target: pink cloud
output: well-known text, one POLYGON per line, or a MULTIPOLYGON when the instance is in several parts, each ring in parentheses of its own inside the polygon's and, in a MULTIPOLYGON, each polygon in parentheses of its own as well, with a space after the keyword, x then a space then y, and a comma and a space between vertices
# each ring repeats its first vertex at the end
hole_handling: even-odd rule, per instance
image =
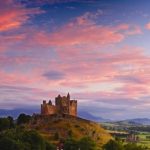
POLYGON ((10 48, 12 48, 12 46, 19 42, 23 41, 25 37, 25 35, 23 34, 15 34, 11 35, 12 34, 8 35, 4 35, 6 36, 0 35, 0 43, 1 47, 0 48, 0 52, 2 52, 8 50, 10 48))
POLYGON ((18 65, 18 66, 23 64, 24 65, 28 63, 28 62, 32 63, 33 59, 29 58, 31 57, 20 56, 10 57, 2 55, 0 55, 0 66, 8 66, 9 64, 14 65, 18 65))
MULTIPOLYGON (((117 27, 116 28, 104 26, 100 26, 95 24, 93 25, 84 22, 84 23, 80 21, 70 23, 66 25, 57 31, 50 34, 49 35, 43 32, 40 33, 35 37, 38 43, 44 44, 52 46, 71 46, 88 44, 89 45, 93 45, 97 44, 102 45, 106 45, 120 42, 125 38, 124 35, 118 32, 117 27)), ((119 30, 120 32, 120 28, 119 26, 119 30)))
POLYGON ((42 11, 38 8, 25 8, 25 6, 18 2, 18 3, 13 0, 6 0, 1 2, 0 11, 0 31, 5 31, 18 28, 28 21, 29 20, 31 16, 29 15, 33 15, 38 14, 44 12, 42 11))
POLYGON ((43 31, 37 33, 34 37, 34 42, 45 45, 51 46, 60 47, 79 46, 93 46, 97 45, 102 46, 109 46, 118 43, 122 42, 123 40, 129 36, 133 35, 140 34, 142 33, 141 28, 137 25, 121 24, 114 26, 99 25, 96 21, 103 13, 100 9, 95 13, 93 13, 87 12, 81 16, 80 16, 69 22, 55 31, 51 33, 47 33, 43 31))
POLYGON ((142 49, 133 47, 125 47, 115 54, 114 52, 113 54, 107 53, 96 53, 90 56, 91 55, 86 55, 86 51, 83 55, 75 55, 75 57, 71 57, 71 59, 65 59, 66 57, 64 56, 64 61, 61 65, 59 64, 55 64, 55 68, 66 73, 66 77, 65 80, 61 80, 60 85, 67 87, 86 89, 86 87, 91 86, 96 83, 104 83, 106 82, 111 84, 118 83, 122 84, 120 90, 116 89, 115 91, 111 91, 119 95, 119 93, 124 97, 133 97, 142 95, 148 93, 149 90, 150 92, 149 85, 150 81, 148 77, 149 72, 150 68, 149 67, 150 57, 143 54, 142 49), (130 92, 128 95, 128 88, 130 92))
MULTIPOLYGON (((103 13, 99 10, 95 13, 90 13, 88 12, 83 15, 78 17, 56 30, 50 33, 48 33, 43 30, 38 31, 34 29, 28 28, 21 30, 25 33, 19 34, 15 34, 8 36, 4 37, 0 37, 0 41, 6 39, 4 38, 8 38, 8 42, 7 46, 3 46, 3 43, 1 49, 7 49, 17 42, 21 42, 21 46, 20 47, 18 46, 19 49, 27 49, 32 48, 38 46, 48 47, 52 47, 62 49, 76 49, 76 47, 86 48, 86 49, 90 48, 92 49, 96 47, 98 47, 111 46, 121 42, 130 35, 137 34, 141 33, 140 27, 127 24, 121 24, 114 26, 105 26, 97 24, 96 24, 95 20, 103 13), (22 36, 21 39, 17 37, 21 36, 22 36), (16 39, 15 43, 14 44, 14 40, 16 39), (12 38, 12 43, 11 41, 12 38)), ((23 10, 23 15, 25 15, 25 17, 21 17, 21 13, 16 13, 16 18, 23 18, 24 18, 26 22, 29 18, 30 13, 36 14, 36 10, 34 13, 32 12, 33 10, 28 10, 24 11, 23 10)), ((18 27, 22 25, 25 22, 20 22, 19 26, 18 27)), ((38 10, 37 13, 40 13, 40 10, 38 10)), ((12 20, 18 20, 13 18, 12 20)), ((69 52, 67 53, 71 53, 73 52, 69 52)))
POLYGON ((150 30, 150 22, 148 23, 147 23, 145 27, 146 27, 146 29, 150 30))
POLYGON ((1 76, 0 80, 1 84, 6 84, 10 85, 8 84, 12 85, 29 83, 33 83, 33 82, 35 79, 34 80, 28 77, 30 76, 26 74, 27 75, 22 74, 18 72, 6 73, 8 72, 1 71, 0 74, 0 78, 1 76))

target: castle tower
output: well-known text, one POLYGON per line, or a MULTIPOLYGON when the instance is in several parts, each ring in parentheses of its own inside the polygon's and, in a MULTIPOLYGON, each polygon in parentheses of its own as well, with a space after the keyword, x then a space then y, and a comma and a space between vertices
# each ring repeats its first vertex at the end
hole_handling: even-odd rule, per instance
POLYGON ((69 101, 70 99, 70 95, 68 91, 67 98, 69 101))
POLYGON ((69 115, 76 116, 77 116, 77 100, 70 100, 69 111, 69 115))
POLYGON ((69 103, 70 105, 69 100, 70 102, 69 97, 70 97, 68 94, 68 97, 66 96, 61 97, 59 94, 58 97, 55 98, 55 104, 57 108, 59 114, 69 114, 69 103))

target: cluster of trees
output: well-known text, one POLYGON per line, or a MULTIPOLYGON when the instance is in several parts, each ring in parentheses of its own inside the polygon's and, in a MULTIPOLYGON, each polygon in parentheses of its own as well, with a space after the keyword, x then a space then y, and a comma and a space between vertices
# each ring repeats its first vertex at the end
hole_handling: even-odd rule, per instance
POLYGON ((17 127, 18 128, 10 129, 0 133, 0 150, 56 150, 55 146, 51 144, 42 138, 37 132, 32 130, 30 131, 25 130, 17 127))
POLYGON ((82 138, 79 140, 78 141, 72 138, 70 138, 66 140, 65 139, 64 146, 64 150, 98 150, 98 147, 97 147, 95 142, 91 139, 89 137, 86 137, 82 138))
POLYGON ((146 147, 136 145, 138 144, 133 143, 129 143, 125 144, 118 140, 110 140, 108 143, 103 146, 103 149, 106 150, 148 150, 148 148, 146 147))
POLYGON ((1 131, 15 127, 14 126, 14 122, 13 118, 9 116, 10 117, 4 118, 0 118, 0 131, 1 131))
POLYGON ((22 126, 20 125, 27 123, 31 120, 31 116, 24 114, 20 114, 16 120, 15 120, 11 117, 4 118, 0 118, 0 150, 56 150, 55 146, 50 143, 43 138, 37 131, 32 130, 28 130, 26 129, 22 126))
POLYGON ((136 145, 138 144, 132 143, 125 144, 118 140, 111 140, 102 147, 98 147, 94 141, 87 137, 82 138, 81 140, 77 141, 71 138, 66 140, 64 144, 64 150, 149 150, 149 149, 145 147, 140 146, 136 145))
POLYGON ((24 114, 20 114, 16 120, 15 120, 10 116, 9 116, 6 118, 0 118, 0 131, 1 131, 14 128, 18 125, 18 126, 29 122, 31 120, 31 116, 29 115, 24 114))

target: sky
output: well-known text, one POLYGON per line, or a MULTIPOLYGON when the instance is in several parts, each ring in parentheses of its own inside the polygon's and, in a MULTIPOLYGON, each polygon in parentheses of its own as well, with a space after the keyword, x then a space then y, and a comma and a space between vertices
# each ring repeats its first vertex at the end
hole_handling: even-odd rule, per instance
POLYGON ((87 112, 94 116, 115 120, 133 118, 150 118, 150 43, 150 0, 57 0, 0 0, 0 91, 0 109, 11 110, 21 108, 28 108, 39 107, 43 99, 49 100, 50 99, 54 100, 58 94, 65 95, 70 92, 72 99, 77 99, 79 111, 87 112))

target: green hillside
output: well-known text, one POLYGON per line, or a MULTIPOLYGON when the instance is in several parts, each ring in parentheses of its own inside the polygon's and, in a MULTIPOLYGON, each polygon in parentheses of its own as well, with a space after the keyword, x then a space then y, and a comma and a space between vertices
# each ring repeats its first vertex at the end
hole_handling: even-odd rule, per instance
POLYGON ((78 140, 86 136, 90 137, 100 146, 108 142, 111 138, 111 136, 98 124, 94 122, 80 118, 67 115, 60 116, 56 115, 46 116, 37 115, 33 116, 31 121, 27 128, 29 128, 37 130, 41 135, 50 141, 54 143, 58 143, 58 139, 65 139, 69 137, 71 137, 78 140))

